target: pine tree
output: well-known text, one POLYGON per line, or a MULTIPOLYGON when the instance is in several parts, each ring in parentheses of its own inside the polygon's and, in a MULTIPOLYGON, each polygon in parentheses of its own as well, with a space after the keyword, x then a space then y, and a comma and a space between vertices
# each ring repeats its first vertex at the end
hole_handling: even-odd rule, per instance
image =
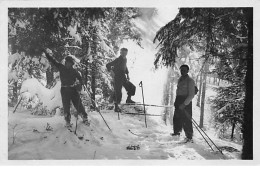
MULTIPOLYGON (((159 40, 159 49, 156 56, 155 65, 162 64, 166 66, 173 66, 178 57, 177 50, 184 45, 190 46, 191 48, 201 52, 207 52, 202 58, 208 59, 210 63, 213 59, 217 59, 221 62, 226 63, 232 63, 235 59, 244 61, 243 60, 246 55, 247 66, 246 83, 242 76, 238 77, 246 84, 246 94, 245 103, 241 105, 245 108, 243 112, 244 116, 243 121, 243 133, 247 135, 244 138, 243 159, 252 159, 253 152, 252 137, 252 91, 252 65, 253 62, 252 57, 252 51, 253 53, 252 44, 252 8, 181 8, 179 12, 175 18, 157 32, 154 42, 159 40), (210 26, 211 28, 209 33, 208 27, 210 26), (207 19, 210 15, 210 20, 207 19), (249 103, 249 107, 246 103, 249 103)), ((220 72, 219 78, 221 79, 224 72, 220 72)), ((223 70, 229 69, 227 67, 223 70)))
POLYGON ((135 17, 139 16, 139 12, 137 8, 11 8, 8 10, 9 22, 9 43, 11 46, 11 54, 18 53, 25 53, 25 60, 29 67, 27 68, 30 75, 39 79, 45 79, 42 72, 46 73, 47 85, 48 89, 55 84, 54 74, 57 70, 52 66, 44 71, 40 71, 42 63, 37 66, 33 66, 32 60, 41 62, 44 58, 42 55, 42 49, 47 47, 51 49, 56 60, 60 62, 69 54, 73 55, 80 60, 75 66, 81 73, 85 84, 91 93, 94 100, 97 94, 105 99, 111 94, 111 86, 110 82, 111 78, 104 67, 106 63, 115 58, 117 49, 124 40, 133 40, 140 44, 141 39, 140 34, 137 30, 133 21, 135 17))

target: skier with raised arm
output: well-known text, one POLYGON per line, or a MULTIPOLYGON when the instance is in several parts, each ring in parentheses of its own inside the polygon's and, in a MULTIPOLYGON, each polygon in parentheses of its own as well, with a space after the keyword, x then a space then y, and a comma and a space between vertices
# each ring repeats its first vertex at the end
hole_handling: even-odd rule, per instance
POLYGON ((79 91, 80 92, 81 91, 83 84, 83 82, 80 74, 73 67, 74 63, 74 59, 70 56, 66 56, 65 59, 65 65, 56 61, 52 56, 51 50, 47 49, 48 50, 45 49, 43 50, 48 60, 55 65, 55 66, 58 70, 60 74, 61 86, 61 92, 62 102, 64 110, 64 115, 66 123, 65 127, 71 127, 71 123, 70 104, 71 100, 73 104, 77 111, 80 113, 84 124, 89 125, 88 119, 88 115, 86 112, 81 100, 79 91), (77 81, 77 79, 80 84, 78 87, 78 85, 76 81, 77 81))

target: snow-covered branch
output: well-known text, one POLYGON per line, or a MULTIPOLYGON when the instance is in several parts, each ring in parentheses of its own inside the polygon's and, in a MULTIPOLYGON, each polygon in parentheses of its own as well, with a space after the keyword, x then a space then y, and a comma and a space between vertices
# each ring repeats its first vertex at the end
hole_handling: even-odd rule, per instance
POLYGON ((233 33, 230 34, 232 35, 239 39, 248 39, 248 37, 244 37, 236 35, 233 33))

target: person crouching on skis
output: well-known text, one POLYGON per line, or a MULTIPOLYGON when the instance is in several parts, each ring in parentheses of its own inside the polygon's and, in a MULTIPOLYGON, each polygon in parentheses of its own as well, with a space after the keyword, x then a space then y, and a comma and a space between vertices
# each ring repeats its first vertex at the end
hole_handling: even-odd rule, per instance
POLYGON ((131 96, 133 96, 135 95, 136 87, 130 82, 129 73, 127 66, 127 60, 126 56, 128 52, 128 49, 126 48, 121 48, 120 52, 120 56, 113 61, 107 64, 106 67, 108 71, 111 71, 112 70, 114 77, 114 86, 115 108, 115 112, 121 112, 121 110, 118 105, 119 104, 120 104, 122 97, 122 88, 123 86, 126 90, 128 95, 126 102, 127 103, 135 103, 132 99, 131 101, 131 96))
POLYGON ((83 84, 82 78, 81 77, 79 73, 73 68, 74 62, 73 58, 70 56, 66 56, 65 59, 65 65, 56 61, 49 52, 44 49, 45 50, 43 50, 48 60, 54 64, 58 70, 60 74, 61 86, 61 92, 62 102, 64 110, 64 115, 66 123, 66 127, 71 127, 71 123, 70 104, 71 100, 73 104, 76 109, 82 116, 83 122, 87 125, 89 125, 88 119, 88 115, 86 112, 81 100, 79 92, 81 91, 83 84), (78 87, 76 83, 76 79, 81 83, 80 87, 78 87))

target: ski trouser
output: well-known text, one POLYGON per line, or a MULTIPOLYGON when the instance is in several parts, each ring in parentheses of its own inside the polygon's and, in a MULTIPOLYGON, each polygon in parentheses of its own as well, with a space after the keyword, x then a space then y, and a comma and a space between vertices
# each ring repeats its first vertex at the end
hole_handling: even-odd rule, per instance
POLYGON ((70 122, 71 118, 70 109, 70 102, 72 101, 73 104, 77 111, 83 115, 83 117, 86 117, 87 119, 87 114, 83 105, 79 94, 75 87, 61 87, 61 92, 62 102, 64 110, 64 116, 66 121, 69 122, 70 122))
POLYGON ((135 94, 136 89, 135 85, 131 83, 131 82, 127 80, 125 76, 115 76, 115 80, 114 84, 115 96, 114 94, 115 100, 115 101, 118 105, 121 101, 122 97, 122 87, 124 87, 127 92, 128 96, 134 96, 135 94))
POLYGON ((185 109, 188 114, 185 114, 185 112, 183 110, 179 109, 179 107, 185 100, 187 96, 176 96, 175 103, 174 102, 175 109, 173 119, 173 127, 174 133, 179 134, 182 130, 183 127, 186 137, 191 139, 193 135, 192 118, 192 102, 189 103, 185 108, 185 109))

